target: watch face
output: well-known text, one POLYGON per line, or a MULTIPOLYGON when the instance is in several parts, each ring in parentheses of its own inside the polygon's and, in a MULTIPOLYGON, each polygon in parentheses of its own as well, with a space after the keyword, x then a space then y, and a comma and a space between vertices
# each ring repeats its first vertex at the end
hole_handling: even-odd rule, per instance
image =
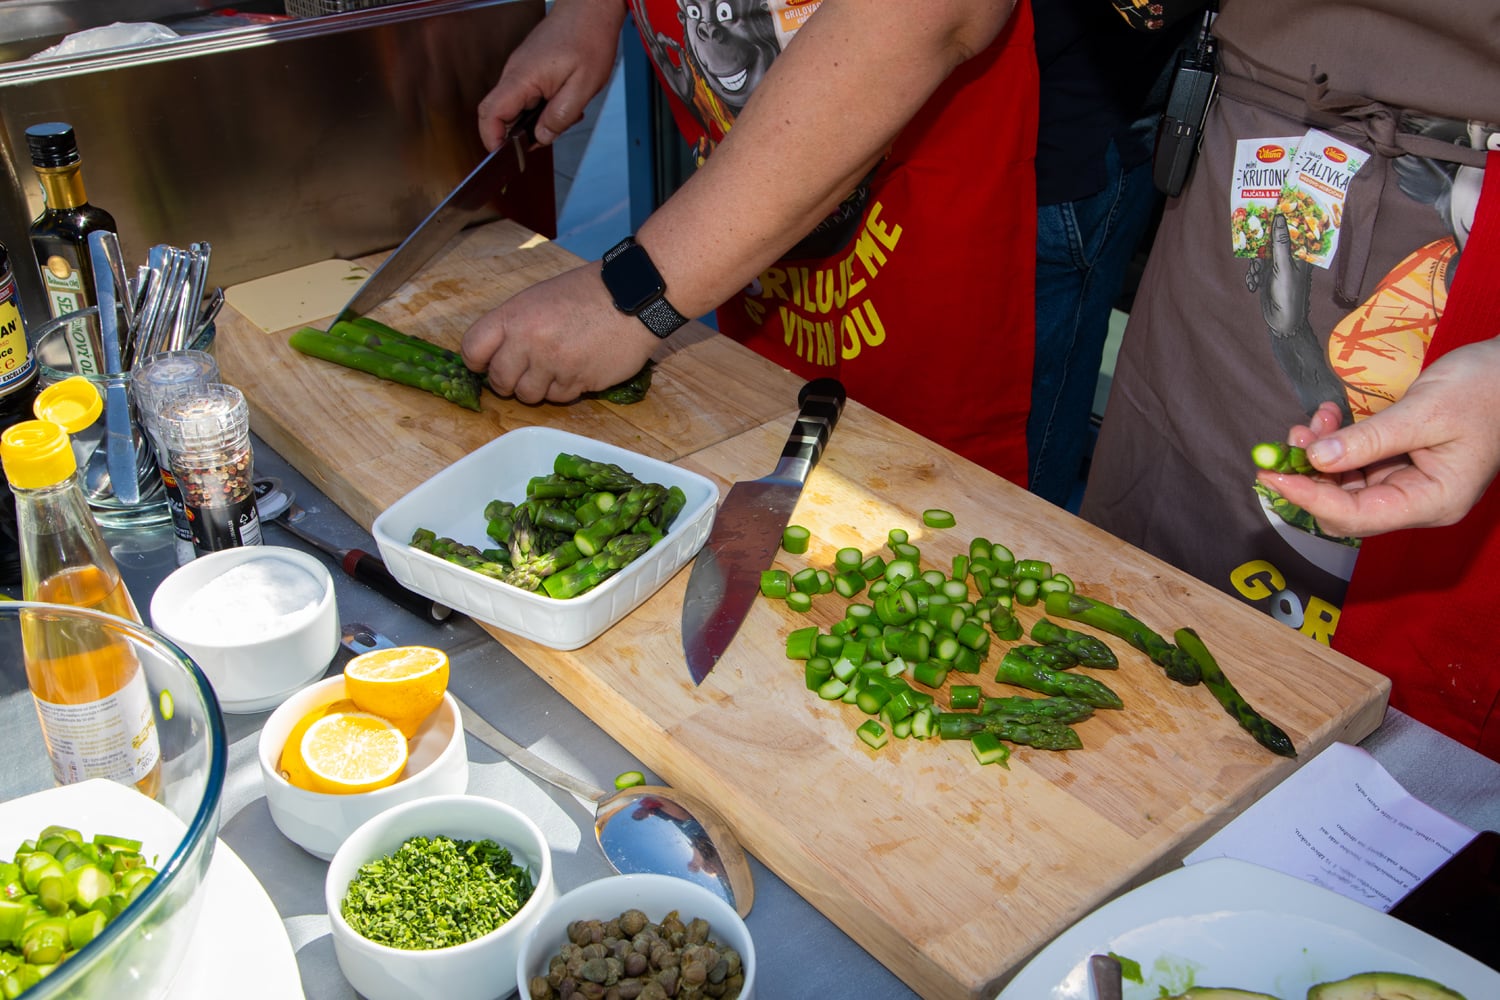
POLYGON ((632 244, 602 266, 602 277, 617 309, 633 316, 662 296, 665 290, 664 283, 643 247, 632 244))

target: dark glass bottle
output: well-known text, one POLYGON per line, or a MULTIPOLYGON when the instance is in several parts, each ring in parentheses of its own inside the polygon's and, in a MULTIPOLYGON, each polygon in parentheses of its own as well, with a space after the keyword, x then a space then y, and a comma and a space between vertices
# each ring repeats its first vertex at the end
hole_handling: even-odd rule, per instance
MULTIPOLYGON (((64 122, 38 124, 25 129, 32 163, 43 188, 46 207, 30 227, 30 237, 53 318, 96 304, 94 277, 88 245, 88 233, 97 230, 117 231, 115 221, 108 211, 88 203, 81 172, 81 160, 74 130, 64 122)), ((76 373, 88 375, 102 372, 103 360, 91 338, 75 330, 73 345, 76 373)))
MULTIPOLYGON (((30 353, 18 301, 12 268, 7 249, 0 243, 0 433, 13 424, 31 418, 38 377, 36 364, 30 353)), ((4 474, 0 469, 0 587, 20 584, 21 571, 15 500, 4 474)))

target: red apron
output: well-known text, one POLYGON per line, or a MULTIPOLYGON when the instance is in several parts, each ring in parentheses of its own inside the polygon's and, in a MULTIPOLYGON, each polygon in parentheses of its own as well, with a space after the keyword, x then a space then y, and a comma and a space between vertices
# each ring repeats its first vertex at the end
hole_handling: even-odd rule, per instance
MULTIPOLYGON (((1500 485, 1492 484, 1470 513, 1454 526, 1399 531, 1364 540, 1348 590, 1333 647, 1392 678, 1392 706, 1496 759, 1500 759, 1500 659, 1492 632, 1500 622, 1495 593, 1500 580, 1500 485)), ((1443 311, 1422 367, 1455 348, 1500 335, 1500 152, 1489 155, 1480 205, 1443 311)))
MULTIPOLYGON (((1030 7, 1022 0, 995 42, 957 68, 898 136, 885 160, 819 229, 717 310, 719 330, 808 379, 831 375, 842 380, 852 398, 1023 486, 1027 479, 1026 441, 1034 341, 1036 70, 1030 7)), ((629 0, 643 39, 672 104, 674 118, 702 161, 727 132, 759 78, 817 6, 816 0, 731 0, 718 4, 682 5, 676 0, 629 0)), ((922 17, 921 5, 912 5, 911 18, 922 17)))

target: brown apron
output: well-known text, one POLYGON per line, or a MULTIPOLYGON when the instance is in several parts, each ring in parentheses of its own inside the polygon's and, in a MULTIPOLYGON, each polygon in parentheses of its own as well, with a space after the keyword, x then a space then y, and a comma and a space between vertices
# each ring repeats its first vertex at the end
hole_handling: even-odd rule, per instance
MULTIPOLYGON (((1321 641, 1345 648, 1349 635, 1334 641, 1360 548, 1285 521, 1255 489, 1249 450, 1257 440, 1280 440, 1323 399, 1333 398, 1355 416, 1398 398, 1421 368, 1462 259, 1450 189, 1460 168, 1482 167, 1485 153, 1470 143, 1486 140, 1500 118, 1500 2, 1441 0, 1419 5, 1391 0, 1364 0, 1358 7, 1315 0, 1228 0, 1214 28, 1221 44, 1220 94, 1206 122, 1203 148, 1186 191, 1169 203, 1131 313, 1081 511, 1085 517, 1321 641), (1348 187, 1335 252, 1326 266, 1236 255, 1231 228, 1231 190, 1242 142, 1300 137, 1314 127, 1369 155, 1348 187)), ((1487 716, 1499 681, 1472 678, 1478 719, 1487 716)), ((1481 722, 1465 728, 1428 720, 1475 744, 1481 722)), ((1392 704, 1406 703, 1398 680, 1392 704)))

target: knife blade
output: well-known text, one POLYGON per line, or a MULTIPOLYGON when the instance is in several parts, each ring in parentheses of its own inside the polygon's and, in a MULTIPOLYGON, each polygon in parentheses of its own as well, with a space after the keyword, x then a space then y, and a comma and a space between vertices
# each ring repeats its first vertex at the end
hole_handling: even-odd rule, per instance
POLYGON ((735 483, 719 507, 709 538, 697 555, 689 579, 681 617, 683 647, 694 684, 701 684, 730 644, 758 594, 761 572, 770 567, 809 473, 814 469, 842 412, 846 398, 845 388, 837 379, 823 378, 808 382, 799 393, 800 411, 773 473, 760 479, 735 483))
POLYGON ((101 229, 89 233, 88 240, 94 276, 98 319, 104 355, 105 397, 105 441, 107 464, 113 495, 120 503, 133 504, 140 502, 140 485, 137 476, 137 457, 122 359, 122 346, 116 286, 107 245, 108 234, 101 229))
POLYGON ((484 158, 403 241, 364 282, 334 319, 334 323, 364 315, 384 301, 424 267, 454 236, 479 215, 493 198, 504 191, 511 179, 525 170, 528 151, 536 146, 534 130, 544 105, 538 105, 523 112, 511 128, 505 140, 484 158))

